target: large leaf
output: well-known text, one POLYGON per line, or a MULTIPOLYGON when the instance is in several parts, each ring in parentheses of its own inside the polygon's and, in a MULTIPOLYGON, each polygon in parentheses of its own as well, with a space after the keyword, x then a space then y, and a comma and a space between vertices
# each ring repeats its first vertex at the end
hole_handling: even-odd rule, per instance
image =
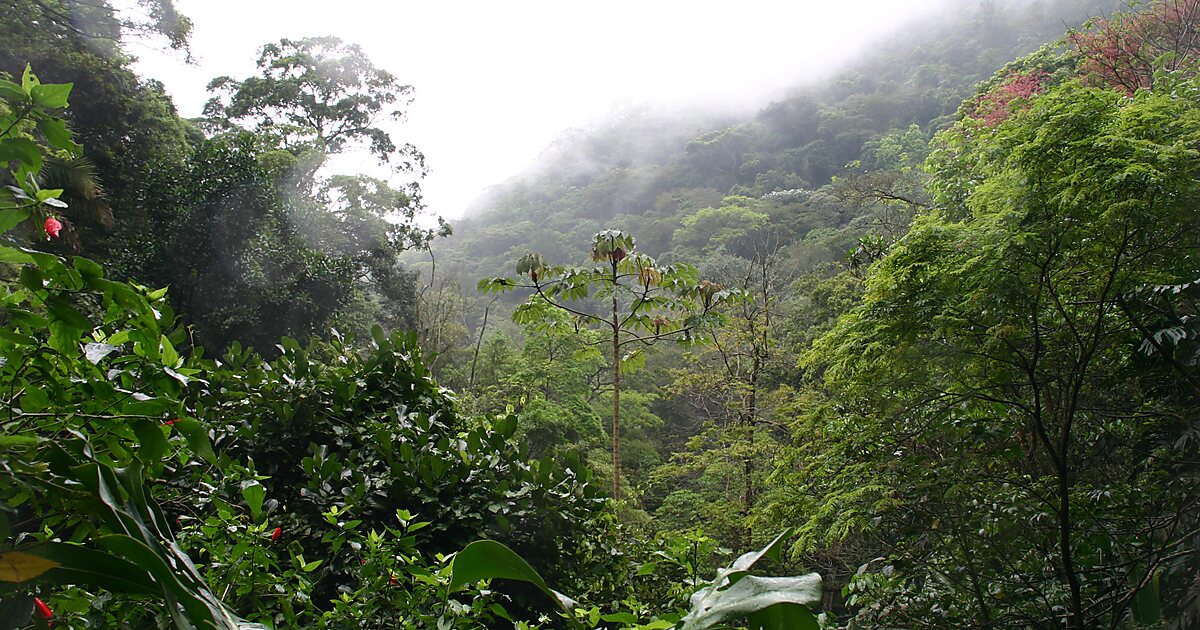
POLYGON ((36 580, 39 582, 58 585, 82 585, 98 587, 113 592, 149 595, 160 594, 160 589, 143 569, 134 564, 108 553, 69 543, 47 543, 24 550, 30 555, 37 556, 56 565, 36 580))
POLYGON ((11 551, 7 552, 0 552, 0 582, 18 583, 37 578, 51 569, 57 567, 58 563, 45 558, 20 551, 11 551))
POLYGON ((779 560, 784 540, 794 532, 788 528, 762 549, 741 555, 731 566, 719 570, 711 584, 691 596, 691 610, 683 620, 685 630, 703 630, 728 620, 747 619, 754 629, 817 629, 816 618, 806 605, 821 601, 821 576, 815 573, 794 577, 758 577, 749 575, 749 571, 763 558, 779 560))
POLYGON ((472 543, 456 554, 451 566, 452 575, 450 585, 451 592, 464 585, 482 580, 502 578, 526 582, 535 585, 566 612, 576 605, 573 600, 550 588, 543 579, 523 558, 501 543, 489 540, 480 540, 472 543))
POLYGON ((177 627, 205 630, 229 630, 252 627, 237 619, 208 587, 190 559, 171 539, 162 512, 146 491, 145 481, 136 462, 118 472, 96 461, 74 467, 75 477, 101 501, 101 512, 110 528, 119 533, 97 537, 94 541, 108 552, 137 567, 139 573, 153 578, 177 627))
POLYGON ((817 629, 816 618, 806 606, 821 601, 822 581, 819 574, 813 573, 804 576, 788 577, 767 577, 745 576, 725 589, 705 589, 693 595, 691 612, 684 618, 682 630, 703 630, 725 621, 754 615, 759 618, 758 628, 817 629), (772 606, 777 608, 766 613, 772 606))
POLYGON ((750 615, 748 620, 751 630, 818 630, 819 624, 817 618, 807 606, 793 603, 779 603, 760 610, 750 615))
POLYGON ((38 127, 49 143, 56 148, 64 150, 76 155, 82 151, 82 147, 72 140, 71 132, 67 128, 65 122, 59 119, 46 117, 38 120, 38 127))

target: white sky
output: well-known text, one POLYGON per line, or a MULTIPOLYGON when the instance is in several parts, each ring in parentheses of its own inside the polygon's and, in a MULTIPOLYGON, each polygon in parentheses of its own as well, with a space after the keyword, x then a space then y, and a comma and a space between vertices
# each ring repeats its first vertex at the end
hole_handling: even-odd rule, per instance
MULTIPOLYGON (((330 35, 361 45, 374 63, 416 89, 406 122, 389 129, 398 142, 411 142, 425 153, 432 173, 421 183, 429 210, 448 218, 456 218, 485 187, 499 183, 526 167, 563 129, 580 126, 622 104, 713 102, 760 106, 780 90, 827 72, 866 43, 939 7, 961 5, 974 0, 818 0, 714 2, 707 0, 512 0, 505 2, 442 0, 377 2, 365 0, 176 0, 176 6, 195 23, 191 45, 197 64, 187 67, 180 56, 135 43, 128 50, 139 58, 138 71, 165 84, 184 117, 198 116, 207 97, 205 86, 212 77, 228 75, 238 79, 253 75, 260 45, 283 38, 330 35)), ((366 157, 335 161, 338 172, 368 171, 379 176, 366 157)))

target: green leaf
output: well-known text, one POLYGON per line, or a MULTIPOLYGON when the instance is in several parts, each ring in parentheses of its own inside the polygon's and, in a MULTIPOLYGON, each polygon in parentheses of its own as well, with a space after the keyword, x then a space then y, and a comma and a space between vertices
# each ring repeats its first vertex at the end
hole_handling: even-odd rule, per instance
POLYGON ((750 615, 748 620, 751 630, 819 630, 819 623, 817 618, 807 606, 789 602, 776 604, 760 610, 750 615))
POLYGON ((34 86, 30 92, 33 101, 38 105, 47 108, 59 109, 68 107, 68 98, 73 86, 70 82, 65 84, 42 84, 34 86))
POLYGON ((66 324, 73 329, 81 330, 90 330, 92 326, 91 322, 77 310, 64 301, 57 301, 48 305, 48 312, 53 316, 52 323, 60 321, 66 324))
POLYGON ((54 320, 49 323, 49 327, 51 334, 47 344, 55 350, 65 355, 71 356, 79 352, 80 348, 79 341, 84 329, 74 327, 68 323, 61 320, 54 320))
POLYGON ((820 574, 813 573, 804 576, 788 577, 768 577, 744 576, 731 585, 723 588, 717 585, 700 591, 692 596, 690 613, 684 617, 682 630, 704 630, 724 621, 742 618, 781 604, 793 604, 799 607, 786 606, 764 615, 763 621, 778 624, 761 627, 796 629, 817 628, 815 617, 805 606, 820 602, 822 590, 820 574))
POLYGON ((171 426, 184 435, 192 451, 211 464, 216 464, 217 460, 210 441, 207 430, 196 419, 184 418, 174 422, 171 426))
POLYGON ((1138 591, 1131 603, 1132 614, 1135 621, 1139 624, 1152 625, 1162 619, 1160 600, 1160 584, 1159 575, 1156 574, 1145 588, 1138 591))
POLYGON ((16 345, 31 346, 38 345, 38 341, 34 338, 30 336, 18 333, 10 329, 0 328, 0 338, 16 345))
POLYGON ((8 436, 0 436, 0 450, 34 447, 41 441, 37 436, 23 435, 10 435, 8 436))
POLYGON ((41 151, 35 143, 25 138, 6 138, 0 141, 0 164, 15 160, 30 170, 35 172, 41 167, 42 161, 41 151))
POLYGON ((752 567, 760 560, 765 557, 770 559, 779 560, 783 545, 783 541, 794 533, 794 528, 788 528, 782 532, 765 547, 755 552, 750 552, 742 555, 735 561, 731 567, 732 571, 747 571, 752 567))
POLYGON ((27 219, 32 213, 31 209, 22 209, 0 210, 0 233, 5 232, 11 229, 27 219))
POLYGON ((22 264, 34 262, 34 258, 29 254, 19 249, 4 246, 0 246, 0 262, 7 263, 15 263, 22 264))
POLYGON ((31 93, 33 88, 41 83, 33 72, 30 64, 27 65, 22 75, 22 82, 21 86, 24 92, 27 94, 31 93))
POLYGON ((692 595, 690 612, 683 619, 683 630, 704 630, 724 621, 749 617, 759 623, 756 628, 816 628, 816 620, 806 606, 821 601, 821 576, 815 573, 794 577, 757 577, 746 574, 762 558, 778 559, 785 539, 794 532, 788 528, 762 549, 742 555, 730 566, 719 571, 711 584, 692 595), (769 612, 760 612, 783 604, 795 604, 801 607, 782 606, 769 612))
POLYGON ((247 504, 250 509, 252 518, 255 522, 259 521, 266 492, 264 487, 256 481, 250 481, 243 484, 241 489, 242 495, 247 504))
POLYGON ((489 540, 474 541, 455 555, 451 565, 451 581, 449 587, 451 592, 467 584, 479 581, 501 578, 526 582, 534 585, 549 597, 564 611, 568 611, 576 604, 573 600, 549 588, 542 577, 521 557, 503 544, 489 540))
POLYGON ((50 584, 67 585, 94 586, 121 593, 156 595, 162 593, 146 573, 135 565, 105 552, 69 543, 48 543, 24 550, 29 553, 55 562, 59 565, 37 581, 50 584))
POLYGON ((195 586, 184 582, 186 574, 174 571, 164 558, 144 542, 127 535, 109 535, 97 538, 97 543, 116 555, 136 565, 151 575, 162 588, 162 592, 179 602, 186 613, 183 617, 172 611, 178 626, 184 620, 203 628, 218 628, 231 629, 239 627, 237 622, 211 593, 196 590, 195 586))
POLYGON ((7 80, 0 79, 0 98, 4 98, 20 102, 25 102, 28 98, 28 94, 17 84, 7 80))
POLYGON ((71 132, 68 129, 64 121, 56 118, 48 117, 43 117, 38 120, 38 128, 51 146, 67 151, 73 154, 78 154, 82 151, 82 147, 73 141, 71 132))
POLYGON ((180 358, 172 343, 165 335, 160 335, 160 347, 161 345, 160 359, 163 364, 169 368, 177 368, 181 363, 180 358))
POLYGON ((25 392, 21 399, 21 406, 24 411, 35 413, 43 411, 48 408, 50 404, 49 397, 45 390, 40 387, 30 386, 25 392))
POLYGON ((168 443, 162 431, 160 423, 144 419, 139 419, 133 423, 133 428, 141 446, 138 454, 143 463, 150 464, 159 462, 168 449, 168 443))
POLYGON ((589 345, 578 349, 573 352, 572 357, 572 361, 589 361, 603 359, 603 354, 597 347, 589 345))
POLYGON ((506 291, 511 291, 517 284, 507 278, 485 278, 475 285, 475 290, 485 294, 492 293, 502 293, 506 291))
POLYGON ((517 428, 518 420, 516 415, 510 414, 494 422, 493 431, 506 439, 512 437, 517 428))
POLYGON ((647 360, 646 354, 639 348, 628 353, 621 357, 621 370, 625 373, 632 374, 644 367, 647 360))

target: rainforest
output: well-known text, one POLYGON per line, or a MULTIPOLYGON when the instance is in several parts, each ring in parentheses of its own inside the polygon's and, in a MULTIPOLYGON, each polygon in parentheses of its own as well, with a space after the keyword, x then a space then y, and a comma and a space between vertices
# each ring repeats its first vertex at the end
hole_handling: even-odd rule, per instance
POLYGON ((194 115, 181 115, 184 98, 137 64, 148 49, 201 68, 200 21, 182 0, 0 0, 0 586, 0 629, 101 628, 214 630, 312 628, 708 630, 1037 628, 1184 629, 1200 623, 1200 0, 978 0, 940 4, 809 77, 778 78, 769 97, 738 105, 690 102, 627 104, 558 134, 530 164, 516 164, 464 208, 449 211, 421 186, 440 165, 399 127, 423 90, 343 33, 264 38, 243 74, 209 77, 194 115))

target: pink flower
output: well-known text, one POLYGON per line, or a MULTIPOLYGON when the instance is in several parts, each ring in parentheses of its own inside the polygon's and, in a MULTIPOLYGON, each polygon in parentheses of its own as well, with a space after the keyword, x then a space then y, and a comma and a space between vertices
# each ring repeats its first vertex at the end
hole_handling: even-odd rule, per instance
POLYGON ((54 217, 47 217, 44 223, 44 231, 51 237, 58 237, 63 226, 61 222, 54 217))
POLYGON ((39 597, 34 599, 35 606, 38 612, 44 619, 48 620, 53 617, 53 613, 49 606, 43 602, 39 597))
POLYGON ((280 537, 282 533, 281 527, 276 527, 271 535, 271 541, 276 542, 280 537))

